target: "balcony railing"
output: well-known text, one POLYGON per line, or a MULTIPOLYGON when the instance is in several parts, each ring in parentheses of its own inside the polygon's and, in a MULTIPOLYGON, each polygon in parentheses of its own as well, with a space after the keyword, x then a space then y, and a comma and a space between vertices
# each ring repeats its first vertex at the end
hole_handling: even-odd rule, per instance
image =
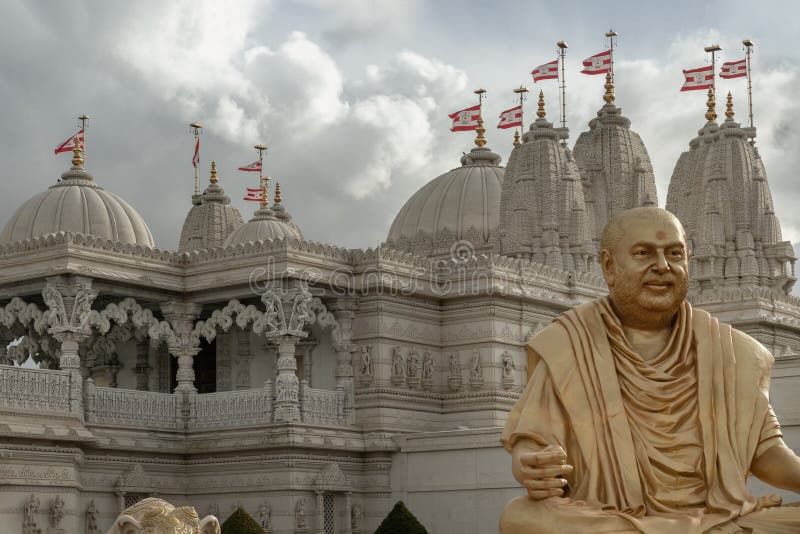
POLYGON ((178 396, 173 394, 110 388, 96 387, 91 380, 86 380, 86 420, 90 423, 142 427, 153 427, 165 429, 176 429, 184 427, 178 416, 178 396))
POLYGON ((346 398, 345 392, 341 389, 333 390, 327 390, 315 389, 308 386, 307 381, 303 380, 300 389, 300 404, 301 418, 303 422, 314 424, 329 425, 342 425, 346 424, 345 408, 346 398))
POLYGON ((272 383, 268 382, 263 388, 257 389, 211 393, 197 395, 190 398, 190 413, 192 414, 190 428, 197 429, 212 429, 254 425, 261 425, 270 423, 272 419, 272 383))
POLYGON ((69 371, 34 369, 30 369, 0 365, 0 408, 17 410, 36 411, 51 413, 70 413, 70 375, 69 371))

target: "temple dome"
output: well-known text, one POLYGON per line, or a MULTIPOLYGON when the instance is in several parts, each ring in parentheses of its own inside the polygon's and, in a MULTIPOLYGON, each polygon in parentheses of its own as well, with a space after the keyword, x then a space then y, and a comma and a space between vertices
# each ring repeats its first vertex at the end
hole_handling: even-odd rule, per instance
POLYGON ((227 247, 250 242, 278 239, 303 239, 303 235, 299 227, 293 222, 291 217, 281 202, 279 184, 276 188, 276 197, 272 207, 262 206, 256 210, 253 217, 246 223, 235 229, 225 240, 223 246, 227 247))
POLYGON ((5 243, 22 241, 60 232, 71 232, 94 236, 117 242, 150 247, 154 246, 153 236, 141 215, 124 200, 95 183, 91 174, 84 170, 82 156, 75 154, 72 168, 61 175, 61 179, 47 190, 36 195, 20 206, 8 221, 0 234, 0 242, 5 243))
POLYGON ((582 180, 587 216, 593 221, 595 232, 593 239, 598 246, 600 234, 611 217, 624 210, 645 205, 657 205, 658 201, 653 168, 646 148, 640 136, 630 128, 630 120, 622 114, 622 110, 614 104, 613 81, 607 76, 606 84, 605 103, 589 123, 589 130, 581 133, 574 146, 573 152, 582 180))
POLYGON ((690 263, 691 277, 701 289, 722 286, 771 288, 788 294, 795 280, 793 267, 795 258, 791 243, 782 239, 780 225, 776 216, 763 162, 754 143, 756 128, 743 127, 734 120, 732 97, 729 93, 725 122, 717 125, 714 96, 709 94, 707 122, 690 143, 690 149, 681 155, 674 169, 668 192, 666 207, 678 217, 687 232, 687 240, 693 253, 690 263))
POLYGON ((192 206, 188 212, 182 228, 179 246, 179 252, 217 248, 223 246, 226 238, 237 228, 244 224, 240 211, 236 207, 231 205, 230 197, 226 196, 224 190, 218 183, 216 164, 212 162, 210 183, 201 195, 193 195, 192 206))
POLYGON ((476 147, 461 158, 461 166, 451 170, 433 179, 413 194, 400 210, 390 228, 385 245, 391 247, 424 255, 448 251, 458 241, 469 241, 474 250, 486 249, 493 245, 499 220, 500 197, 505 169, 499 165, 502 158, 486 147, 476 147))

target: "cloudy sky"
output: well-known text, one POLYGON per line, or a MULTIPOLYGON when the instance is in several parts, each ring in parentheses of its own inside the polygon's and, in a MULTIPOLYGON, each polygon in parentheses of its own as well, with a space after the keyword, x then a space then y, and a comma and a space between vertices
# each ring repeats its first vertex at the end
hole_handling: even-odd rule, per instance
MULTIPOLYGON (((125 198, 145 217, 160 248, 176 248, 193 185, 191 121, 202 121, 201 182, 206 183, 211 159, 217 160, 222 184, 248 220, 255 206, 241 200, 245 186, 254 186, 252 174, 236 172, 236 167, 255 160, 254 143, 270 145, 266 172, 281 182, 285 204, 309 239, 353 248, 379 245, 403 202, 428 180, 458 165, 459 156, 473 145, 471 132, 449 133, 448 113, 475 103, 473 88, 486 87, 485 117, 493 117, 512 105, 513 87, 530 83, 530 68, 555 58, 555 41, 567 40, 568 125, 575 140, 602 103, 602 77, 578 75, 580 60, 605 48, 604 32, 613 27, 620 35, 617 53, 617 101, 649 149, 663 206, 674 162, 704 122, 704 95, 700 92, 680 93, 681 69, 705 65, 704 45, 721 44, 721 61, 743 58, 741 38, 753 38, 754 105, 759 142, 785 238, 800 242, 800 133, 800 60, 796 4, 789 2, 591 2, 352 0, 237 1, 203 0, 79 1, 5 0, 0 38, 0 98, 5 126, 0 134, 5 178, 0 183, 0 221, 6 221, 21 202, 52 184, 68 165, 69 155, 53 156, 52 148, 75 132, 78 114, 92 116, 88 138, 88 167, 100 184, 125 198)), ((742 79, 722 81, 718 89, 733 92, 739 120, 746 120, 746 82, 742 79)), ((514 132, 489 129, 489 146, 507 160, 514 132)), ((556 82, 536 83, 545 91, 551 120, 557 117, 556 82)))

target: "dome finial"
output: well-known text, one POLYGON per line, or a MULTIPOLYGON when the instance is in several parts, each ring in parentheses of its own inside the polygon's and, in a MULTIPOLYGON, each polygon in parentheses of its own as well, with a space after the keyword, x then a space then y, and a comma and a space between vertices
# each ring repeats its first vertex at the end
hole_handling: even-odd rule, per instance
POLYGON ((276 182, 274 196, 274 202, 277 203, 281 203, 282 201, 281 195, 280 184, 279 182, 276 182))
POLYGON ((84 161, 82 152, 82 148, 79 141, 79 136, 76 135, 74 138, 73 149, 73 154, 72 163, 74 168, 83 168, 84 161))
POLYGON ((733 120, 734 116, 733 103, 732 95, 730 91, 729 91, 727 95, 727 97, 726 110, 725 115, 728 120, 733 120))
POLYGON ((484 96, 487 91, 483 88, 479 88, 473 92, 478 95, 479 99, 479 114, 477 122, 475 145, 478 147, 484 147, 486 143, 484 123, 482 116, 482 103, 484 96))
POLYGON ((544 119, 546 115, 544 99, 544 95, 542 90, 540 90, 538 101, 537 118, 544 119))
POLYGON ((513 145, 515 146, 519 146, 521 143, 520 139, 520 135, 519 130, 515 130, 513 145))
POLYGON ((214 184, 218 183, 217 170, 216 164, 215 160, 212 160, 211 166, 210 177, 210 184, 214 184))
POLYGON ((707 110, 705 114, 705 118, 710 122, 714 122, 717 118, 717 114, 715 110, 715 106, 716 104, 714 92, 712 89, 709 89, 707 95, 708 95, 707 106, 707 110))
POLYGON ((610 72, 606 72, 606 81, 604 85, 605 93, 603 97, 604 101, 608 104, 613 104, 615 100, 614 89, 614 84, 612 76, 610 72))

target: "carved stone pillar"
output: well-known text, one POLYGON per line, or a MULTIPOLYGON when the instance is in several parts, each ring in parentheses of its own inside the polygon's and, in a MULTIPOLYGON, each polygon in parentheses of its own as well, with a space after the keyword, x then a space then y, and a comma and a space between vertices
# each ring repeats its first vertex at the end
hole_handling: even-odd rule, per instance
POLYGON ((136 366, 134 371, 136 375, 136 389, 142 391, 149 391, 149 373, 150 369, 149 362, 149 351, 150 345, 149 340, 145 339, 136 342, 136 351, 137 355, 136 366))
POLYGON ((87 339, 91 332, 88 322, 92 311, 91 307, 98 293, 91 288, 91 279, 75 276, 47 278, 47 284, 42 292, 43 299, 48 308, 50 329, 48 331, 60 344, 60 353, 59 363, 61 370, 70 371, 70 388, 69 397, 71 413, 83 420, 83 395, 82 391, 83 381, 80 371, 81 364, 78 350, 79 344, 87 339))
POLYGON ((276 395, 274 410, 274 422, 291 422, 300 421, 299 390, 299 381, 296 375, 297 365, 295 357, 295 344, 299 338, 292 335, 284 335, 276 340, 278 348, 277 375, 275 383, 276 395))
POLYGON ((324 493, 321 491, 315 491, 316 495, 316 534, 324 534, 324 493))
POLYGON ((168 346, 170 353, 177 358, 178 362, 176 391, 196 393, 194 385, 195 375, 193 367, 194 356, 199 352, 199 340, 192 338, 191 333, 194 327, 194 322, 201 310, 201 305, 189 302, 170 301, 160 304, 163 314, 172 327, 176 338, 168 346))
POLYGON ((352 492, 348 491, 345 494, 345 509, 344 534, 352 534, 352 492))
POLYGON ((339 333, 340 339, 333 345, 337 356, 337 364, 336 373, 337 387, 341 387, 345 392, 347 401, 345 405, 345 420, 349 423, 354 423, 354 415, 352 408, 354 402, 353 355, 358 348, 352 341, 352 325, 357 307, 357 301, 353 298, 339 298, 332 302, 328 307, 334 315, 339 325, 339 333))

